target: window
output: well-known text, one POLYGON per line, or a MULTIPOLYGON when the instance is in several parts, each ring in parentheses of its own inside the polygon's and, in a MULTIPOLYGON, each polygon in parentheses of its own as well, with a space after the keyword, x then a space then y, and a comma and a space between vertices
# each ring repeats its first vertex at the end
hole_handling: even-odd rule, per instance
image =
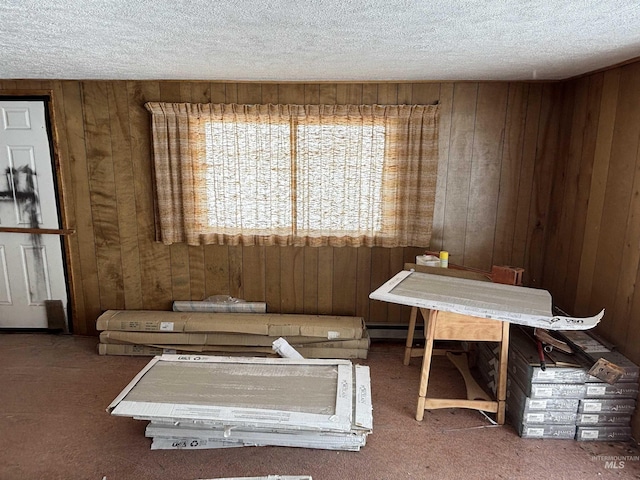
POLYGON ((363 126, 360 121, 343 124, 325 124, 295 125, 264 122, 241 123, 205 122, 207 172, 206 179, 208 202, 208 226, 219 231, 234 231, 238 229, 247 232, 288 229, 296 235, 306 235, 329 230, 341 235, 356 235, 360 232, 381 231, 382 203, 381 197, 384 159, 385 129, 381 121, 363 126))
POLYGON ((219 122, 205 122, 206 154, 206 186, 207 190, 208 226, 217 231, 229 233, 239 231, 255 233, 267 230, 276 231, 292 228, 293 217, 292 194, 292 175, 295 171, 292 167, 290 125, 281 123, 257 122, 252 123, 240 122, 227 123, 219 122))
POLYGON ((147 103, 152 115, 155 178, 158 209, 158 240, 168 243, 174 242, 261 245, 333 245, 428 246, 430 238, 437 165, 437 106, 274 105, 180 104, 147 103))

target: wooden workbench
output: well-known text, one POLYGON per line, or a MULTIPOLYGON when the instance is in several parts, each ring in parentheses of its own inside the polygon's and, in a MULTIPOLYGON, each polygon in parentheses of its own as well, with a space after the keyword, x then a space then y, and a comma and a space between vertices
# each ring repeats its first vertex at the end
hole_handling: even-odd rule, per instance
POLYGON ((507 380, 507 369, 509 334, 509 323, 504 321, 498 321, 436 310, 422 309, 420 311, 425 321, 425 345, 421 373, 416 418, 420 422, 423 418, 424 410, 444 408, 468 408, 495 413, 497 424, 503 424, 505 420, 505 408, 507 380), (471 376, 467 374, 468 369, 465 362, 461 364, 459 359, 454 362, 455 357, 448 355, 462 374, 467 388, 467 399, 433 398, 427 396, 428 387, 434 344, 436 340, 457 341, 483 341, 496 342, 501 345, 499 359, 496 396, 495 400, 491 400, 482 390, 471 376))
MULTIPOLYGON (((550 329, 581 330, 594 327, 603 316, 604 311, 593 317, 581 318, 553 316, 551 295, 546 290, 499 284, 472 279, 422 273, 413 270, 400 272, 371 294, 370 298, 413 307, 412 314, 413 329, 419 311, 425 320, 425 342, 416 419, 422 420, 425 409, 448 408, 469 408, 496 413, 497 423, 504 424, 509 328, 510 323, 550 329), (444 399, 426 397, 435 340, 478 341, 497 342, 501 343, 496 400, 477 399, 475 393, 468 390, 468 399, 444 399)), ((411 357, 411 346, 407 356, 411 357)))

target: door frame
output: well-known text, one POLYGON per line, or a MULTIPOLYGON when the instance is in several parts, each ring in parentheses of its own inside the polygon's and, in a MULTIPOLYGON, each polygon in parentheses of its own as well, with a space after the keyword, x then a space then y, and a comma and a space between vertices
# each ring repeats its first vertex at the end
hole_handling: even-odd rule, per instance
MULTIPOLYGON (((64 273, 67 286, 67 323, 70 334, 74 329, 74 322, 77 317, 75 298, 77 292, 72 273, 70 236, 75 235, 76 231, 68 226, 68 218, 64 202, 66 189, 64 179, 69 177, 64 176, 60 162, 57 129, 55 100, 53 90, 48 89, 38 90, 27 89, 23 90, 0 90, 0 100, 9 101, 13 100, 28 101, 44 101, 44 107, 52 166, 57 207, 60 222, 59 229, 39 229, 40 233, 57 234, 61 236, 64 273)), ((19 232, 29 233, 29 229, 20 229, 19 232)))

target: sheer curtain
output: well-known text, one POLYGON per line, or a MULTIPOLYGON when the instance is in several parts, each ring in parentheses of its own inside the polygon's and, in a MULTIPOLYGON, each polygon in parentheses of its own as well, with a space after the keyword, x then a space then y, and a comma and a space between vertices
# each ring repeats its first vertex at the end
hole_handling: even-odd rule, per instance
POLYGON ((152 117, 153 160, 156 201, 156 239, 166 244, 181 242, 192 244, 335 246, 428 246, 431 234, 438 160, 438 105, 270 105, 198 104, 149 102, 145 105, 152 117))

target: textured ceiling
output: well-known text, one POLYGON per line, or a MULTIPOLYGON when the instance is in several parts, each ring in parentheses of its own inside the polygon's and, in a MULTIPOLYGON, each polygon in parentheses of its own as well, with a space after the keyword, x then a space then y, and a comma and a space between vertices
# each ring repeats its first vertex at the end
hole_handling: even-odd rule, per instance
POLYGON ((34 0, 0 0, 0 78, 79 79, 181 79, 255 81, 510 80, 567 78, 640 56, 640 2, 636 0, 372 0, 34 0))

